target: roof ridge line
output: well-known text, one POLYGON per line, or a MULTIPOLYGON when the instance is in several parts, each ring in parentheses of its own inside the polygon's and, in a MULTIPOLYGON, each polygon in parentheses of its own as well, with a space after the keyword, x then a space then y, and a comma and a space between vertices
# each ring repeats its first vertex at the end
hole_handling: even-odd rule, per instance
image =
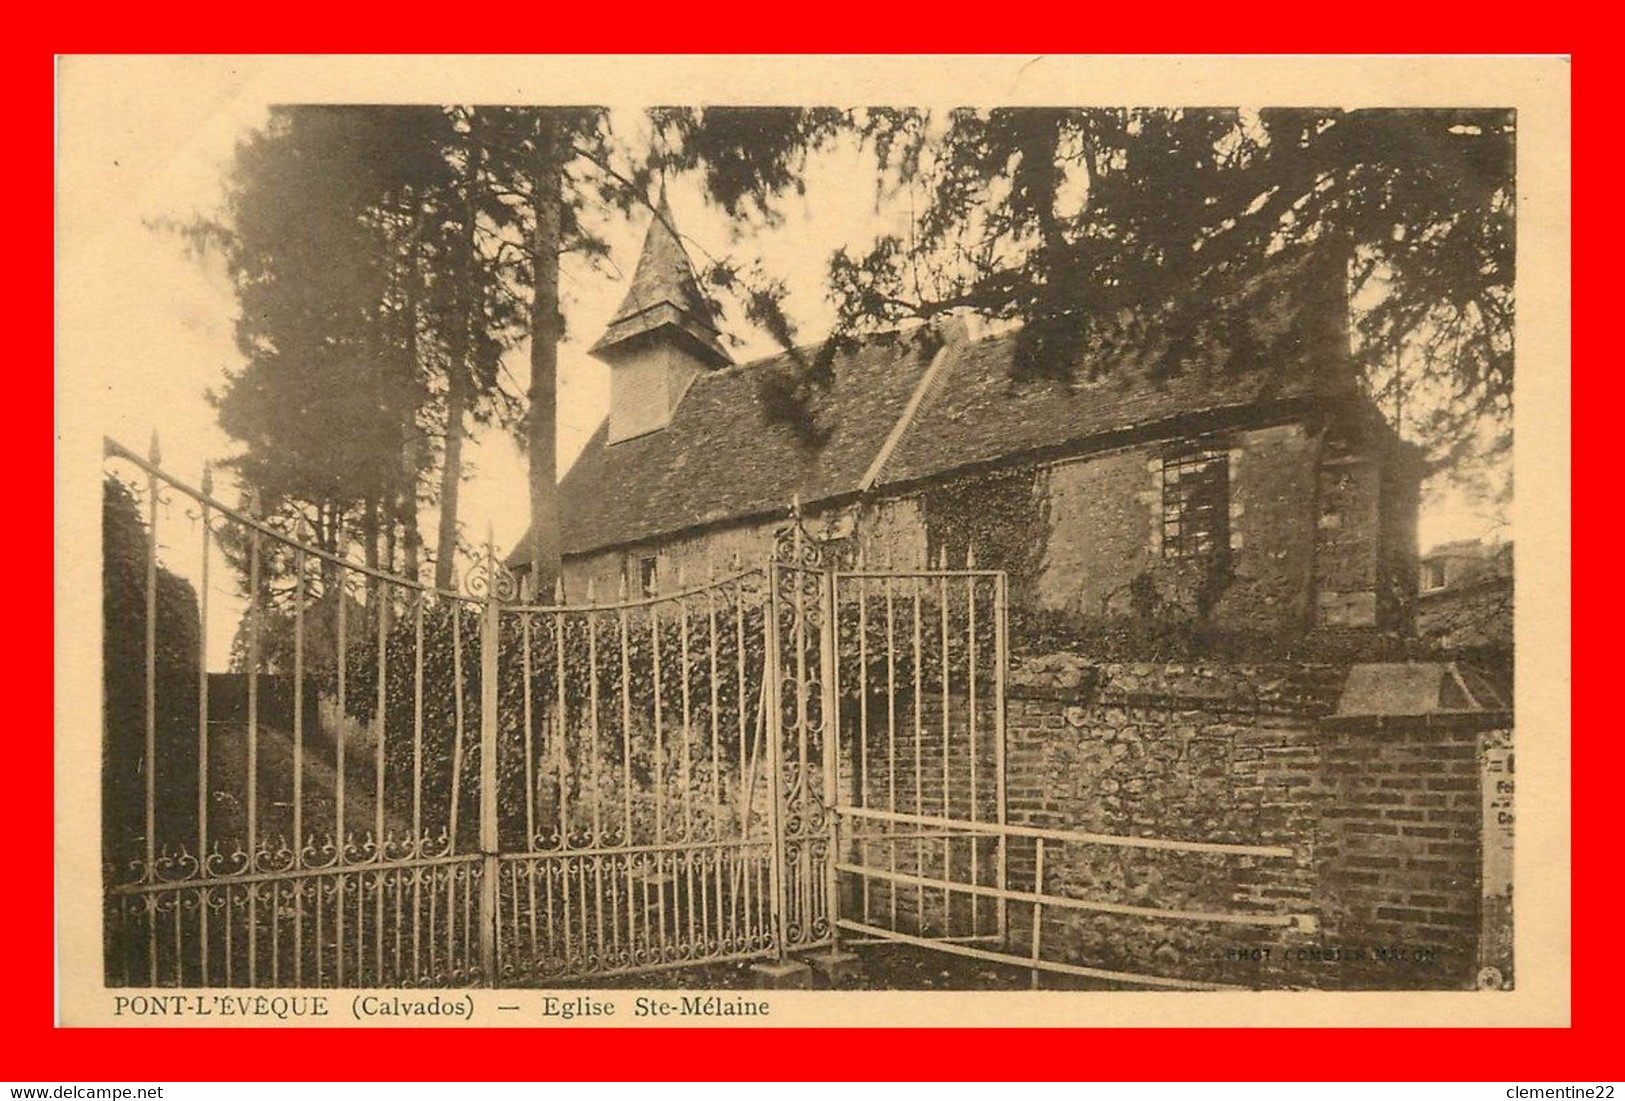
POLYGON ((949 355, 963 343, 968 343, 968 332, 962 322, 956 322, 919 379, 904 408, 857 485, 857 492, 865 493, 874 487, 880 475, 916 418, 917 414, 949 355))

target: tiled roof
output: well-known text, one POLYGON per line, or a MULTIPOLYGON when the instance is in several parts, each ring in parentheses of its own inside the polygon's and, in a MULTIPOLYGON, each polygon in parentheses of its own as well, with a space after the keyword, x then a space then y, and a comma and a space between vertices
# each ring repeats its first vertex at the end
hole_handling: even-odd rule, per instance
POLYGON ((1067 445, 1184 416, 1308 396, 1354 385, 1345 356, 1344 292, 1341 272, 1329 270, 1329 257, 1308 255, 1247 281, 1233 293, 1199 307, 1197 340, 1199 353, 1175 364, 1168 331, 1173 309, 1163 311, 1149 323, 1130 314, 1099 325, 1069 378, 1011 379, 1020 332, 993 335, 966 347, 948 361, 902 442, 881 473, 879 483, 916 481, 958 468, 1067 445))
MULTIPOLYGON (((1345 349, 1342 274, 1312 257, 1273 266, 1232 293, 1202 306, 1197 355, 1172 364, 1165 308, 1151 324, 1128 315, 1098 329, 1105 332, 1082 351, 1074 380, 1011 378, 1020 332, 1009 331, 947 345, 928 390, 879 473, 876 488, 912 482, 1023 454, 1087 446, 1090 441, 1188 416, 1354 392, 1345 349)), ((769 420, 759 382, 769 371, 793 369, 794 352, 702 374, 694 382, 665 430, 610 445, 601 427, 560 484, 565 555, 666 536, 685 529, 786 509, 794 496, 807 505, 856 492, 935 355, 937 343, 917 330, 869 335, 834 361, 832 387, 815 399, 816 420, 829 434, 820 447, 804 443, 786 426, 769 420)))
POLYGON ((816 401, 831 430, 819 448, 801 442, 785 424, 768 422, 759 386, 764 371, 790 367, 790 354, 700 374, 684 396, 666 429, 613 444, 606 443, 606 427, 599 428, 561 483, 564 554, 652 537, 715 521, 786 509, 794 495, 809 503, 848 492, 856 485, 887 435, 931 357, 931 346, 898 333, 878 334, 834 360, 834 385, 816 401))

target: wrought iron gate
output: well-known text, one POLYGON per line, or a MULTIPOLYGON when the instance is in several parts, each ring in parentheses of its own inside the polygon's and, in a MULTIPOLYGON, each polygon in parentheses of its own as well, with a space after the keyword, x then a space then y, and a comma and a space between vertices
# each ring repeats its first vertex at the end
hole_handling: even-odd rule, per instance
POLYGON ((107 526, 140 544, 121 553, 110 540, 104 578, 106 714, 103 766, 106 976, 110 985, 404 986, 545 984, 835 947, 842 936, 898 942, 1045 970, 1164 986, 1204 985, 1174 977, 1125 973, 1045 956, 1045 920, 1082 910, 1156 920, 1290 926, 1295 915, 1114 904, 1055 893, 1046 882, 1046 859, 1086 846, 1281 860, 1289 848, 1084 834, 1006 821, 1006 577, 973 564, 896 571, 830 561, 793 512, 767 563, 708 575, 648 597, 525 604, 490 546, 457 594, 343 558, 332 531, 280 524, 170 477, 157 465, 108 440, 107 457, 134 473, 108 483, 107 526), (223 572, 247 607, 236 636, 236 679, 208 674, 204 657, 223 572), (190 585, 168 569, 195 547, 190 585))
MULTIPOLYGON (((1118 921, 1117 931, 1185 925, 1311 930, 1313 918, 1285 912, 1286 902, 1247 906, 1192 905, 1185 899, 1129 901, 1092 896, 1079 888, 1078 868, 1104 866, 1120 876, 1124 860, 1187 861, 1221 865, 1226 902, 1243 897, 1244 868, 1257 868, 1263 880, 1302 855, 1285 846, 1095 833, 1053 827, 1040 815, 1009 821, 1007 750, 1008 582, 1003 572, 977 569, 968 554, 964 569, 951 569, 942 555, 934 568, 829 572, 841 714, 839 759, 842 778, 834 819, 840 842, 832 866, 841 890, 836 930, 848 939, 905 945, 1029 970, 1035 989, 1043 972, 1116 985, 1207 990, 1227 985, 1196 974, 1155 972, 1085 956, 1077 921, 1118 921)), ((1043 783, 1041 759, 1024 762, 1025 784, 1043 783)))
POLYGON ((107 977, 110 983, 179 986, 427 985, 548 983, 786 953, 834 938, 834 791, 832 577, 797 524, 771 562, 706 577, 645 598, 526 604, 490 547, 456 594, 347 560, 307 527, 281 527, 250 505, 236 509, 162 471, 158 464, 108 440, 107 456, 129 472, 108 499, 125 495, 144 544, 128 578, 110 566, 105 589, 109 701, 104 758, 107 977), (211 595, 223 573, 247 605, 237 637, 235 682, 206 671, 211 595), (196 606, 172 610, 185 550, 196 606), (242 698, 221 699, 228 681, 242 698))
POLYGON ((492 869, 498 886, 496 903, 498 980, 507 983, 549 982, 759 956, 776 948, 774 843, 766 755, 763 634, 767 571, 751 568, 651 597, 577 607, 493 604, 495 678, 508 689, 496 703, 499 820, 492 869))

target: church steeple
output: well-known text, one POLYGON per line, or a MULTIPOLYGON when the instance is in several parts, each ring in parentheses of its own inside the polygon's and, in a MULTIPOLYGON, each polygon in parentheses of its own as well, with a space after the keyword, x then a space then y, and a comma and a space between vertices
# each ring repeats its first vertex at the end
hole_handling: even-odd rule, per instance
POLYGON ((696 356, 709 368, 733 363, 722 345, 711 306, 700 290, 690 259, 677 236, 663 182, 653 218, 629 289, 602 336, 590 350, 593 355, 611 362, 623 348, 652 339, 670 340, 696 356))
POLYGON ((702 293, 687 254, 678 239, 663 185, 630 287, 603 335, 589 351, 612 368, 608 442, 614 444, 666 428, 687 390, 701 373, 728 365, 733 361, 722 345, 710 305, 702 293))

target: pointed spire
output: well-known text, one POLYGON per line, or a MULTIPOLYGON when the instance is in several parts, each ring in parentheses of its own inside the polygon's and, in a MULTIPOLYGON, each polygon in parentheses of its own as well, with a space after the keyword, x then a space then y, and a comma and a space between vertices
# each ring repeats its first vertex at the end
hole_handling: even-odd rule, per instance
POLYGON ((676 230, 662 179, 653 215, 630 286, 603 335, 590 351, 599 357, 636 338, 662 331, 675 338, 711 367, 732 364, 732 358, 722 346, 712 308, 700 289, 692 264, 676 230))

